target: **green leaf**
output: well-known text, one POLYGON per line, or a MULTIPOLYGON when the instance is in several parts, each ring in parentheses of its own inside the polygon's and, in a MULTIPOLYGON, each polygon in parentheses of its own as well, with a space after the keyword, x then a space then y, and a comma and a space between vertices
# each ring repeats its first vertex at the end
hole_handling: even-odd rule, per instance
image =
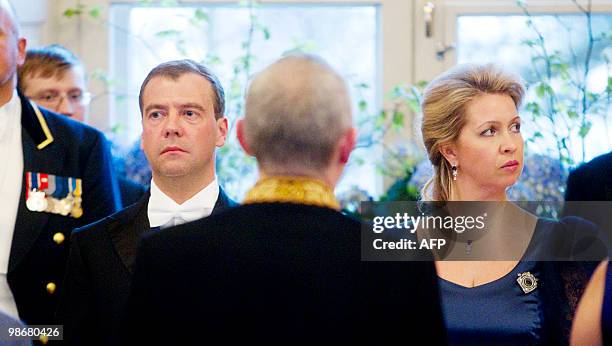
POLYGON ((194 11, 194 18, 199 21, 205 22, 209 22, 209 16, 203 9, 199 8, 194 11))
POLYGON ((571 166, 573 164, 573 160, 568 157, 564 155, 563 154, 560 158, 560 161, 565 164, 571 166))
POLYGON ((395 129, 401 129, 404 125, 404 120, 405 116, 404 113, 396 110, 397 111, 394 111, 392 118, 392 124, 395 129))
POLYGON ((525 107, 526 107, 526 110, 533 114, 536 118, 537 117, 541 115, 541 110, 540 105, 536 102, 528 102, 525 107))
POLYGON ((419 114, 421 111, 420 103, 415 99, 408 99, 406 103, 412 112, 419 114))
POLYGON ((594 103, 598 101, 599 97, 599 95, 595 93, 589 92, 587 92, 587 98, 589 102, 590 103, 594 103))
POLYGON ((365 163, 365 160, 361 157, 355 157, 353 162, 358 165, 361 166, 365 163))
POLYGON ((204 61, 205 65, 216 65, 221 64, 222 61, 218 55, 211 54, 209 53, 206 57, 204 61))
POLYGON ((93 18, 97 19, 100 18, 102 7, 101 5, 96 5, 91 9, 89 11, 89 15, 93 18))
POLYGON ((368 104, 365 100, 360 100, 358 103, 358 107, 359 111, 363 112, 367 110, 368 104))
POLYGON ((416 87, 420 89, 424 89, 429 83, 428 81, 422 80, 418 82, 417 81, 416 87))
POLYGON ((581 138, 585 138, 591 130, 592 124, 592 123, 588 121, 583 125, 581 126, 579 131, 579 135, 581 138))
POLYGON ((568 110, 567 114, 569 119, 578 119, 579 117, 578 113, 574 110, 568 110))
POLYGON ((548 95, 550 96, 554 96, 554 92, 550 85, 544 82, 540 82, 536 87, 536 95, 541 98, 542 98, 548 95))
POLYGON ((606 92, 610 94, 611 92, 612 94, 612 77, 608 77, 607 85, 606 90, 606 92))
POLYGON ((356 88, 361 89, 368 89, 369 87, 370 86, 366 83, 362 83, 364 82, 360 83, 359 83, 355 85, 356 88))
POLYGON ((389 93, 389 98, 392 99, 402 98, 406 93, 403 86, 399 85, 397 85, 393 87, 389 93))
POLYGON ((558 74, 561 78, 565 80, 569 80, 570 79, 569 70, 570 66, 566 63, 558 62, 554 62, 550 64, 551 70, 554 73, 558 74))
POLYGON ((83 5, 78 5, 75 7, 68 8, 63 12, 63 16, 70 18, 74 16, 80 15, 83 13, 83 9, 86 7, 83 5))
POLYGON ((543 136, 541 132, 537 131, 532 135, 534 136, 531 136, 535 139, 539 138, 543 138, 543 136))
POLYGON ((378 114, 378 115, 375 120, 375 122, 374 126, 378 129, 382 129, 383 125, 384 126, 387 116, 387 111, 383 110, 378 114))
POLYGON ((165 30, 155 33, 155 36, 161 38, 175 37, 180 35, 180 30, 170 29, 169 30, 165 30))
POLYGON ((521 44, 524 45, 529 46, 527 47, 532 47, 536 45, 536 42, 534 40, 524 39, 525 40, 521 40, 521 44))
POLYGON ((119 134, 124 131, 125 128, 123 124, 122 123, 118 123, 111 128, 111 132, 114 134, 119 134))

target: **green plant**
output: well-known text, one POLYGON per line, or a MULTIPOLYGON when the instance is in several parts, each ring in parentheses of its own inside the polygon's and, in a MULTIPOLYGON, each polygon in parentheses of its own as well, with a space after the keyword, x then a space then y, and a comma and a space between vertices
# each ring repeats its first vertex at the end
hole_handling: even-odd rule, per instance
POLYGON ((592 128, 594 117, 602 117, 607 130, 612 88, 612 76, 610 75, 609 58, 603 49, 612 43, 612 32, 595 33, 593 27, 593 16, 590 0, 583 6, 575 0, 570 0, 584 17, 586 29, 585 45, 578 47, 572 43, 571 29, 559 15, 555 17, 566 30, 568 48, 566 53, 549 48, 546 38, 536 24, 534 18, 527 5, 527 1, 516 1, 526 17, 526 25, 533 31, 535 38, 523 40, 523 45, 529 49, 531 54, 531 63, 535 78, 528 80, 528 88, 534 90, 537 97, 530 99, 525 106, 525 110, 529 112, 534 123, 545 124, 540 131, 536 131, 528 141, 534 143, 538 143, 548 136, 554 138, 557 154, 561 164, 566 168, 586 159, 585 143, 592 128), (608 68, 607 88, 602 92, 596 94, 589 86, 588 81, 591 74, 594 55, 599 50, 608 68), (580 143, 578 153, 571 142, 577 139, 580 143))

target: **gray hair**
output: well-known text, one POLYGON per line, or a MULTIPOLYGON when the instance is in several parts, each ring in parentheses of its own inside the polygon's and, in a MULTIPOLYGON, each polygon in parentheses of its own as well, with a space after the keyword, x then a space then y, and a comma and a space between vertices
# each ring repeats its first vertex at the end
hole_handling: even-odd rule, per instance
POLYGON ((15 35, 16 40, 20 35, 20 24, 14 7, 10 1, 6 0, 0 0, 0 11, 4 12, 8 19, 11 23, 11 32, 15 35))
POLYGON ((290 55, 280 59, 258 74, 253 80, 246 95, 244 132, 246 142, 262 168, 274 171, 278 168, 319 169, 329 165, 334 149, 343 133, 352 127, 352 113, 348 88, 343 78, 322 59, 311 55, 290 55))

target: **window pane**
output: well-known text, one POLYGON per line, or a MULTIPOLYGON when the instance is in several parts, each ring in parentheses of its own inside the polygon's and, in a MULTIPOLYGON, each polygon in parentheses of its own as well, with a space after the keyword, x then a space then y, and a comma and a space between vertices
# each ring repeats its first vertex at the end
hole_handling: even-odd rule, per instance
MULTIPOLYGON (((323 57, 346 77, 352 86, 365 83, 367 88, 352 88, 355 105, 355 120, 359 122, 359 117, 374 113, 380 103, 377 98, 377 91, 380 87, 379 65, 378 6, 284 5, 262 5, 253 9, 236 5, 213 5, 170 7, 135 6, 124 4, 114 4, 111 11, 113 22, 122 29, 114 30, 111 41, 112 51, 111 74, 117 78, 116 93, 111 109, 117 119, 125 125, 124 143, 129 143, 137 139, 141 131, 137 95, 141 82, 149 71, 160 62, 174 59, 189 58, 204 62, 216 72, 226 90, 228 106, 227 114, 232 120, 242 114, 240 99, 244 90, 246 75, 257 71, 276 59, 284 52, 296 49, 317 54, 323 57), (247 48, 254 57, 246 72, 243 62, 247 48), (364 100, 369 107, 359 112, 358 101, 364 100), (245 47, 243 43, 252 34, 251 46, 245 47)), ((342 180, 339 191, 354 183, 371 193, 375 193, 376 175, 373 164, 358 165, 353 163, 349 174, 342 180)), ((233 196, 240 197, 251 184, 254 178, 244 179, 241 172, 240 179, 224 181, 233 196)), ((359 157, 367 162, 373 161, 372 150, 361 150, 359 157)), ((237 145, 232 133, 229 145, 237 145)), ((230 164, 221 158, 221 165, 230 164)), ((220 172, 220 179, 226 179, 220 172)))

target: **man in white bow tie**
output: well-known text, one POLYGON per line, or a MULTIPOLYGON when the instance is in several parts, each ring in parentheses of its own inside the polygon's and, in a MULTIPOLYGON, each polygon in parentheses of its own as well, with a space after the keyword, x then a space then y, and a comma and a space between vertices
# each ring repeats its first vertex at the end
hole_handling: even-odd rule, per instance
POLYGON ((64 336, 69 344, 112 344, 129 290, 134 259, 139 238, 143 233, 165 228, 202 218, 234 205, 218 185, 215 173, 215 149, 224 145, 229 125, 224 115, 224 91, 216 76, 205 67, 191 60, 179 60, 164 63, 154 68, 145 79, 141 87, 139 101, 142 117, 142 148, 151 166, 152 178, 150 191, 139 202, 104 220, 75 231, 72 237, 72 244, 65 291, 59 313, 59 319, 64 325, 64 336))

